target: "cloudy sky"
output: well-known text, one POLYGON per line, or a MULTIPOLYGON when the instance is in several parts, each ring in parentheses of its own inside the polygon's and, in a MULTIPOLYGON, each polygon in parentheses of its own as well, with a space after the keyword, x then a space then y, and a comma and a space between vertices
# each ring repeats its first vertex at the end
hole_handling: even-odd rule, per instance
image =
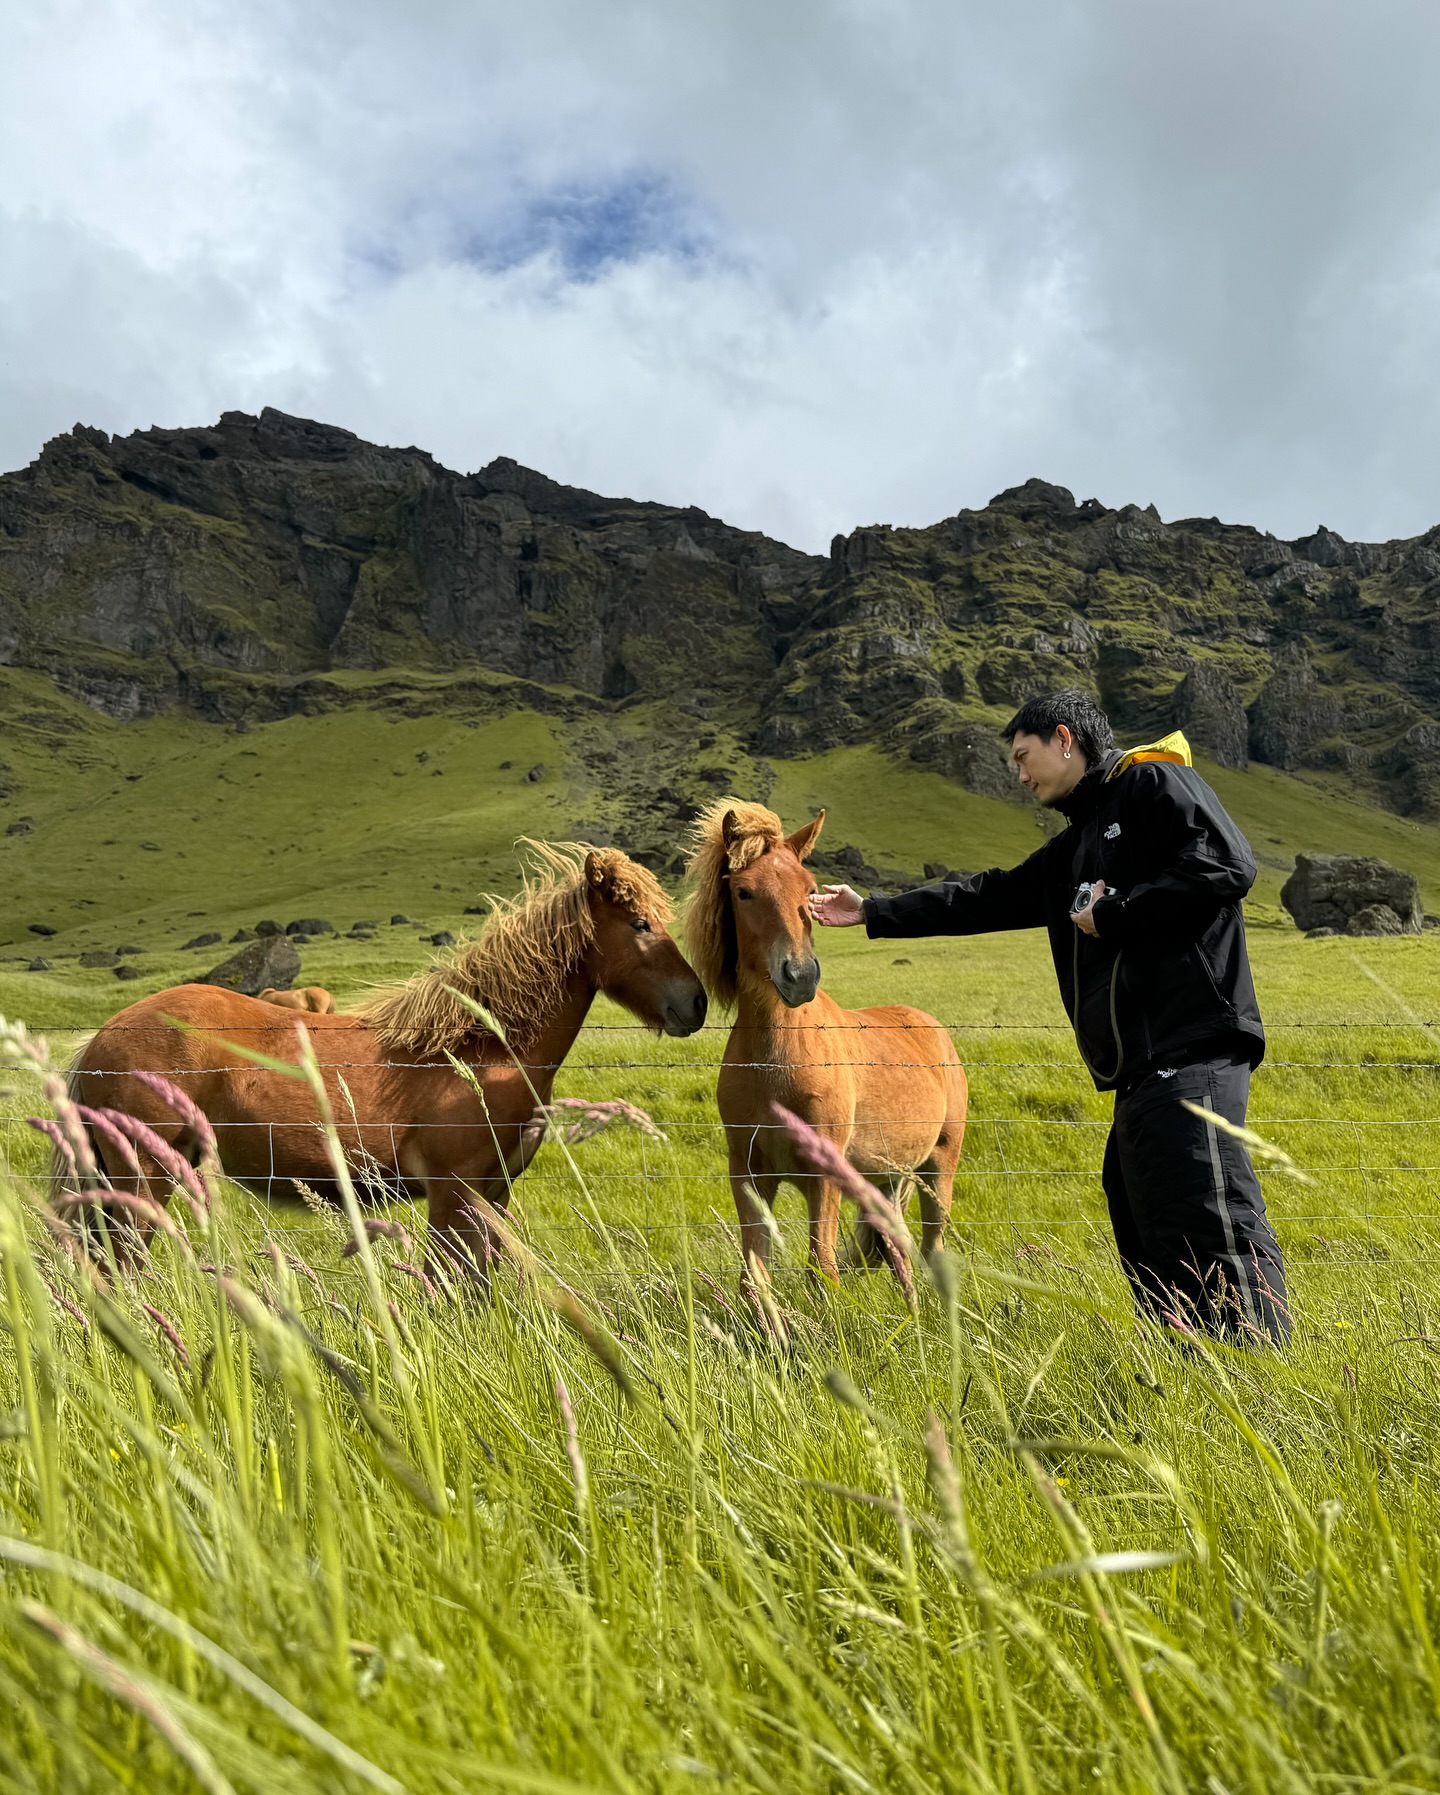
POLYGON ((1323 522, 1353 538, 1414 534, 1440 521, 1440 6, 1427 0, 491 0, 32 0, 0 10, 0 467, 20 466, 77 419, 118 432, 276 405, 473 469, 500 453, 601 491, 690 503, 810 548, 861 522, 930 522, 1035 473, 1111 503, 1155 502, 1166 517, 1211 513, 1295 535, 1323 522))

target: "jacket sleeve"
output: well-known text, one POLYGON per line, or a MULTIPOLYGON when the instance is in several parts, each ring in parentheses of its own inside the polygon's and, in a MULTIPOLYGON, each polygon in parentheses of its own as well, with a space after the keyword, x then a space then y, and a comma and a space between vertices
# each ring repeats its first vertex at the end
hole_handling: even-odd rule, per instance
POLYGON ((1043 847, 1013 870, 996 868, 955 881, 929 885, 893 897, 873 896, 864 901, 864 921, 870 938, 908 938, 944 934, 964 935, 1043 926, 1046 920, 1044 905, 1044 857, 1047 850, 1043 847))
POLYGON ((1257 870, 1249 845, 1206 783, 1191 769, 1146 762, 1121 776, 1136 781, 1125 806, 1126 829, 1140 831, 1152 874, 1113 899, 1106 897, 1096 906, 1094 915, 1098 937, 1117 946, 1162 946, 1197 940, 1224 906, 1240 902, 1253 886, 1257 870))

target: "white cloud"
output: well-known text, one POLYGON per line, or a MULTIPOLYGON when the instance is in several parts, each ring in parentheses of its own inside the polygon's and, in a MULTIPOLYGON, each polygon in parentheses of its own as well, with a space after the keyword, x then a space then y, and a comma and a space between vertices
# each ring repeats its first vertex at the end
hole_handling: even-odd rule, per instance
POLYGON ((1440 29, 1429 0, 1097 0, 991 8, 973 0, 740 0, 706 10, 649 0, 536 0, 524 10, 471 0, 400 9, 386 0, 176 8, 157 0, 33 0, 0 16, 0 464, 16 465, 77 418, 115 431, 277 403, 471 468, 501 452, 597 489, 689 502, 812 547, 861 521, 928 521, 1036 472, 1115 502, 1155 500, 1167 516, 1211 511, 1295 534, 1323 520, 1353 536, 1413 533, 1440 517, 1435 481, 1440 151, 1426 88, 1440 29))

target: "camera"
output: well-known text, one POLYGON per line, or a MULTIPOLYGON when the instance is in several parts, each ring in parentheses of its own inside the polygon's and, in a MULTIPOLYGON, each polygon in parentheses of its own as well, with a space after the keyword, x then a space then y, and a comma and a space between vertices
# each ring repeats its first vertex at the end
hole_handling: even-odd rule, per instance
POLYGON ((1091 903, 1094 893, 1094 883, 1090 881, 1084 881, 1078 886, 1070 907, 1070 913, 1074 915, 1086 909, 1091 903))

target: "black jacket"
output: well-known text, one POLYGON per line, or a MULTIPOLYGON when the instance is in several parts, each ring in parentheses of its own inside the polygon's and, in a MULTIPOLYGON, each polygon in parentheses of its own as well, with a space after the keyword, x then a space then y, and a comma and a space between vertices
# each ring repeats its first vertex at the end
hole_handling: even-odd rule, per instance
POLYGON ((1119 757, 1113 753, 1088 773, 1061 807, 1069 825, 1022 864, 864 902, 867 933, 872 937, 912 937, 1046 927, 1064 1004, 1097 1089, 1120 1087, 1147 1067, 1195 1058, 1208 1051, 1240 1051, 1256 1066, 1264 1055, 1264 1035, 1246 949, 1241 903, 1257 875, 1250 848, 1206 783, 1193 769, 1166 762, 1140 761, 1106 782, 1119 757), (1098 939, 1083 934, 1071 920, 1071 903, 1081 882, 1103 879, 1110 890, 1094 910, 1098 939))

